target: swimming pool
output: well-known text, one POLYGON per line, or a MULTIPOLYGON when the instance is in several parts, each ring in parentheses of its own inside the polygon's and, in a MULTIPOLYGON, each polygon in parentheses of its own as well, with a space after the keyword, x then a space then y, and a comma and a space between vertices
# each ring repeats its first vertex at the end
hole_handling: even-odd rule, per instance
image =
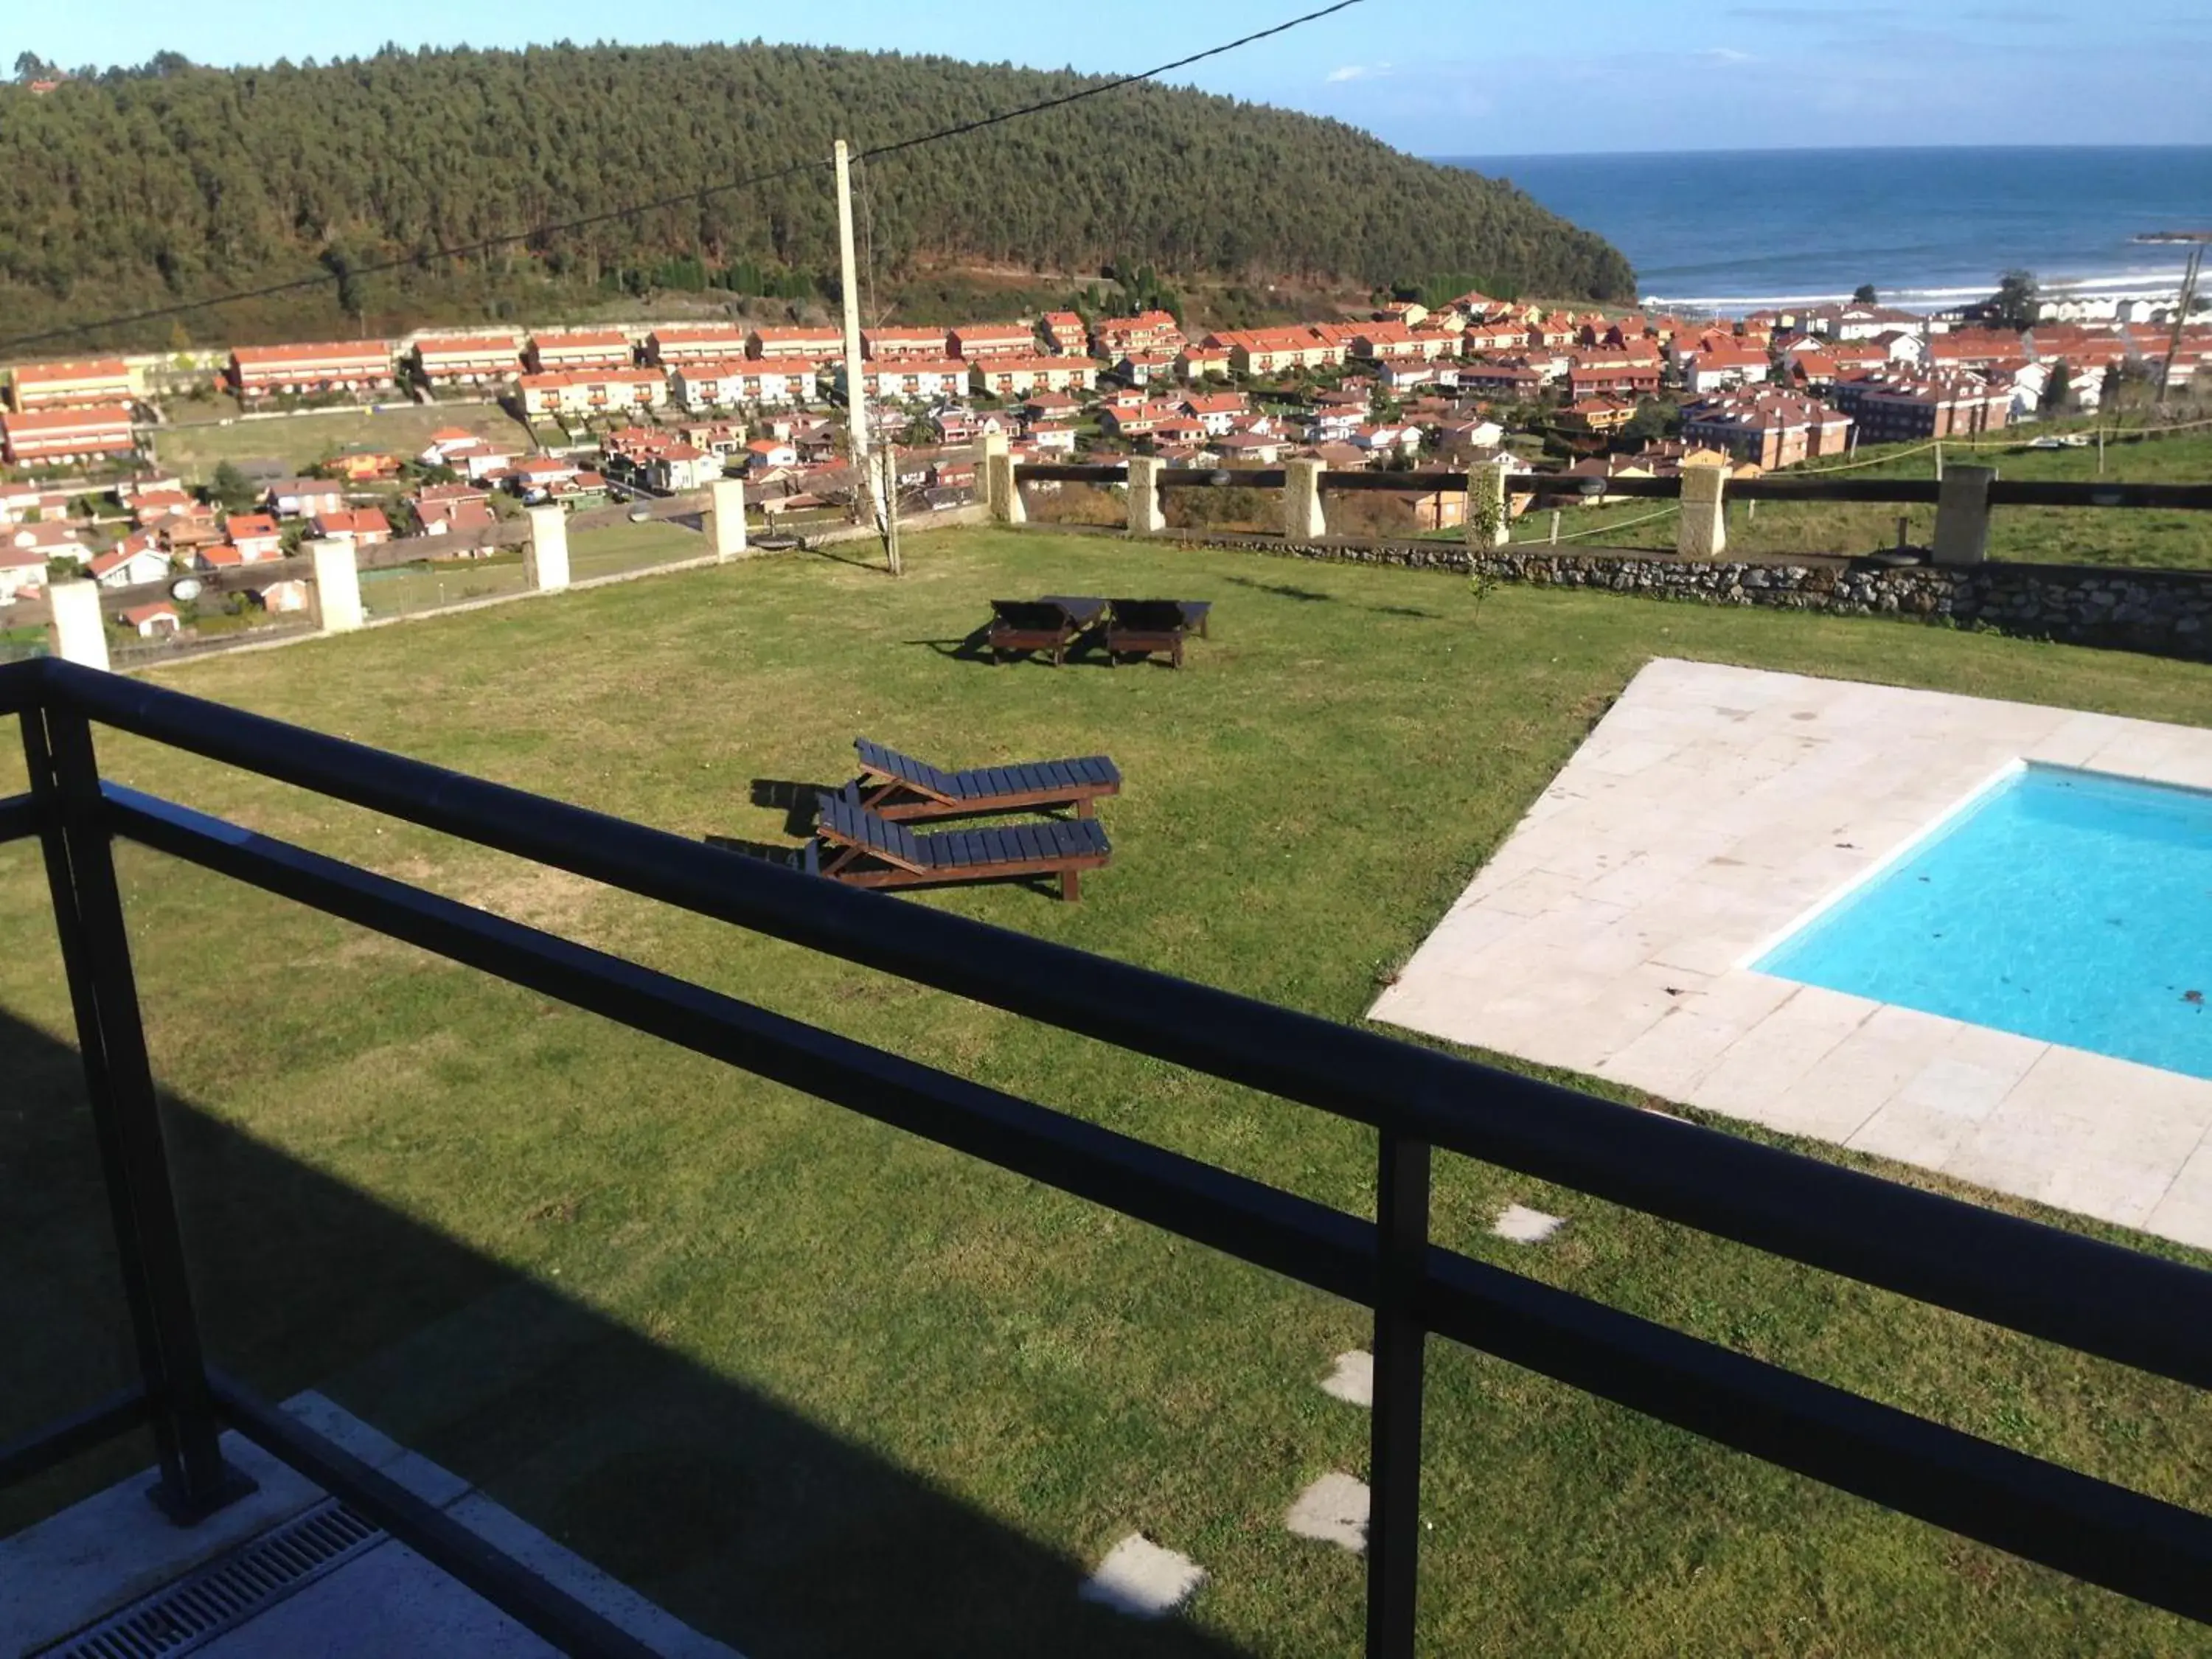
POLYGON ((2212 1079, 2212 793, 2053 767, 2027 764, 1992 785, 1860 886, 1809 920, 1751 965, 1759 972, 2206 1079, 2212 1079))

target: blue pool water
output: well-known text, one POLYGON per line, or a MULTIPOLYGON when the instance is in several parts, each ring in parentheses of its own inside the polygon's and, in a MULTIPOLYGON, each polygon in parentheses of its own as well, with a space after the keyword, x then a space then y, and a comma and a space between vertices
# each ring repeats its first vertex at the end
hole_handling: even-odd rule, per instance
POLYGON ((1754 965, 1766 974, 2212 1079, 2212 794, 2056 768, 2028 767, 1977 798, 1897 863, 1787 939, 1754 965))

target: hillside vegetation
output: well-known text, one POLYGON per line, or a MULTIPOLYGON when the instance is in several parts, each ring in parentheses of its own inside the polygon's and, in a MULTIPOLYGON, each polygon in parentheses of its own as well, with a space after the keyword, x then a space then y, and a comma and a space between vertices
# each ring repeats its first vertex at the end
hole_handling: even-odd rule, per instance
MULTIPOLYGON (((797 299, 834 287, 836 220, 826 157, 840 135, 863 149, 1081 88, 1085 77, 926 58, 757 46, 699 48, 555 47, 515 52, 385 52, 368 60, 217 71, 167 56, 144 69, 70 81, 47 94, 0 87, 0 313, 19 331, 326 270, 331 280, 304 298, 185 321, 194 339, 236 339, 315 321, 393 327, 431 317, 501 316, 555 293, 576 299, 692 287, 797 299), (429 252, 818 161, 777 181, 457 260, 429 252), (408 270, 362 279, 357 266, 422 255, 408 270)), ((1502 183, 1407 157, 1347 125, 1193 92, 1144 84, 875 161, 869 168, 866 238, 881 283, 952 264, 1022 275, 1189 276, 1213 282, 1420 285, 1443 272, 1469 272, 1505 292, 1601 300, 1630 296, 1633 273, 1620 252, 1502 183)), ((167 320, 82 344, 185 344, 167 320)))

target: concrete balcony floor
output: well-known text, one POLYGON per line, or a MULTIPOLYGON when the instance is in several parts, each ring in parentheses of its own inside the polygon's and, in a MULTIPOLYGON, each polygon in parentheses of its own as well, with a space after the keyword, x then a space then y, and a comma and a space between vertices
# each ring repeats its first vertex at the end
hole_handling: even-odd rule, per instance
MULTIPOLYGON (((150 1608, 165 1593, 313 1513, 328 1495, 235 1433, 223 1437, 225 1454, 259 1489, 190 1529, 173 1526, 146 1497, 153 1471, 130 1479, 0 1542, 0 1656, 64 1655, 119 1613, 150 1608)), ((192 1653, 216 1659, 379 1659, 398 1654, 534 1659, 559 1651, 397 1540, 378 1531, 356 1543, 331 1567, 257 1601, 237 1623, 210 1636, 144 1645, 148 1654, 192 1653)), ((538 1531, 448 1470, 404 1448, 313 1391, 286 1402, 286 1409, 670 1659, 738 1659, 729 1647, 706 1638, 538 1531)), ((94 1651, 142 1652, 122 1644, 94 1651)))

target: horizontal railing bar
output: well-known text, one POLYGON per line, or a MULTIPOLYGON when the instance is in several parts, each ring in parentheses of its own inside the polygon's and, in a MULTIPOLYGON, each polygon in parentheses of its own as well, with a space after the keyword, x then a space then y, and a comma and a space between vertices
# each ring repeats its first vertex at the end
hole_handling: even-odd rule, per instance
POLYGON ((2212 1517, 2064 1468, 1497 1267, 1432 1247, 1423 1286, 1423 1316, 1437 1334, 1905 1514, 2197 1620, 2212 1620, 2212 1517))
POLYGON ((1042 463, 1018 465, 1015 469, 1017 482, 1080 482, 1115 484, 1127 483, 1127 468, 1123 465, 1108 465, 1042 463))
POLYGON ((1320 477, 1321 488, 1328 492, 1467 493, 1469 481, 1466 471, 1324 471, 1320 477))
POLYGON ((36 835, 44 828, 45 811, 38 799, 28 792, 11 797, 0 798, 0 844, 36 835))
POLYGON ((1157 481, 1163 489, 1217 487, 1238 487, 1257 489, 1280 489, 1287 483, 1287 471, 1280 467, 1242 467, 1215 469, 1192 467, 1164 468, 1157 481))
POLYGON ((2026 479, 2008 480, 2000 477, 1990 485, 1990 501, 1994 506, 2092 507, 2164 510, 2212 510, 2212 484, 2198 483, 2055 481, 2026 479))
POLYGON ((1297 1202, 1275 1188, 561 938, 112 783, 106 787, 112 830, 155 849, 433 952, 1191 1238, 1350 1300, 1364 1296, 1373 1267, 1351 1217, 1297 1202), (1315 1242, 1323 1216, 1334 1236, 1315 1242))
POLYGON ((0 665, 0 716, 15 715, 38 707, 45 695, 45 659, 28 659, 0 665))
MULTIPOLYGON (((2212 484, 2063 480, 2008 480, 1999 477, 1990 485, 1990 505, 2193 511, 2212 510, 2212 484)), ((1834 478, 1790 476, 1787 472, 1725 481, 1725 500, 1930 505, 1939 501, 1942 485, 1934 478, 1834 478)), ((1594 477, 1571 473, 1509 474, 1508 492, 1548 501, 1575 497, 1675 500, 1682 494, 1680 476, 1594 477)), ((1465 493, 1469 479, 1464 471, 1324 471, 1321 488, 1330 492, 1465 493)), ((1158 479, 1163 489, 1226 487, 1280 488, 1287 481, 1285 470, 1175 467, 1164 470, 1158 479)), ((1019 480, 1122 483, 1127 478, 1125 466, 1037 465, 1017 467, 1019 480)))
POLYGON ((87 1450, 119 1437, 148 1419, 149 1405, 143 1389, 133 1387, 48 1424, 25 1437, 0 1448, 0 1489, 26 1480, 87 1450))
POLYGON ((48 660, 51 695, 118 729, 683 908, 1368 1123, 2007 1327, 2202 1386, 2212 1386, 2212 1320, 2173 1316, 2212 1303, 2211 1273, 1747 1139, 884 896, 140 682, 48 660))
MULTIPOLYGON (((111 817, 117 833, 830 1101, 1364 1306, 1374 1304, 1376 1235, 1371 1222, 752 1006, 723 994, 121 787, 109 786, 111 817)), ((1441 1334, 1887 1505, 2193 1617, 2212 1611, 2212 1521, 1500 1269, 1433 1247, 1426 1255, 1418 1311, 1441 1334)))
POLYGON ((656 1659, 657 1650, 499 1548, 476 1531, 286 1413, 257 1398, 232 1379, 217 1374, 209 1379, 217 1411, 238 1432, 320 1488, 341 1499, 442 1571, 566 1654, 611 1659, 656 1659))

